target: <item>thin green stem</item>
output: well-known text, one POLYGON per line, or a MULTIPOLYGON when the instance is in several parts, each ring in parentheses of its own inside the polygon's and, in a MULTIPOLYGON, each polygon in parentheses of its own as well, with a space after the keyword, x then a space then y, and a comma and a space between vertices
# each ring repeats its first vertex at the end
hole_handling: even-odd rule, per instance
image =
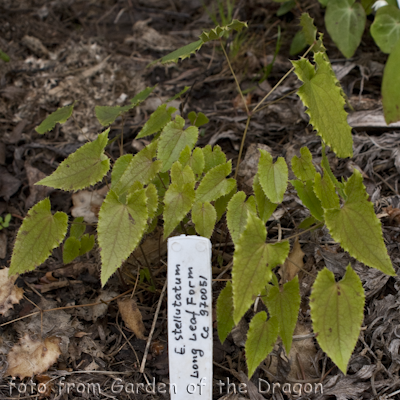
POLYGON ((239 168, 242 154, 246 137, 247 133, 251 118, 251 115, 248 115, 246 123, 245 130, 243 134, 240 148, 239 152, 238 159, 235 172, 234 178, 236 181, 237 177, 239 168))
POLYGON ((226 52, 223 44, 221 38, 220 40, 221 47, 222 49, 224 54, 233 77, 235 81, 239 92, 243 102, 244 106, 246 110, 247 115, 249 115, 250 114, 246 101, 244 97, 241 89, 236 75, 233 69, 228 56, 226 52))

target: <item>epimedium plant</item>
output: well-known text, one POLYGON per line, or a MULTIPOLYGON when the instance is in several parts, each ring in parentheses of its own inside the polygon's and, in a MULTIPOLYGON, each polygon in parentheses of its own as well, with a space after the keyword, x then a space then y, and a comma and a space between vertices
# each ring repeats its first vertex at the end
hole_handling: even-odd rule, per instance
MULTIPOLYGON (((217 302, 218 335, 222 343, 245 314, 257 296, 261 294, 268 310, 257 313, 251 321, 245 348, 249 377, 272 350, 279 336, 289 354, 300 305, 299 280, 297 276, 287 282, 279 281, 275 268, 288 258, 290 247, 289 238, 272 241, 267 239, 267 222, 282 201, 289 183, 294 187, 300 200, 311 214, 301 225, 301 229, 316 229, 325 225, 333 238, 356 259, 389 275, 396 275, 383 240, 381 226, 366 192, 361 175, 356 169, 349 179, 339 181, 332 173, 326 153, 326 145, 340 158, 352 157, 352 134, 348 124, 343 93, 331 67, 322 40, 308 14, 302 14, 301 23, 309 47, 304 57, 292 62, 293 67, 284 77, 294 72, 303 84, 297 92, 307 109, 311 125, 321 138, 323 159, 317 169, 308 148, 303 146, 299 157, 293 156, 290 167, 281 156, 275 160, 267 151, 261 150, 252 195, 237 189, 236 178, 244 142, 251 117, 259 110, 269 94, 252 111, 242 98, 248 116, 235 176, 230 178, 233 166, 219 146, 196 147, 200 127, 209 121, 203 113, 190 112, 186 121, 167 101, 156 109, 138 133, 137 138, 153 136, 150 144, 136 154, 121 155, 112 165, 109 190, 100 208, 96 234, 101 258, 101 282, 103 286, 139 244, 143 236, 153 230, 162 216, 165 240, 179 225, 207 238, 211 237, 216 223, 226 214, 226 222, 235 247, 231 280, 221 292, 217 302), (289 167, 297 178, 289 182, 289 167), (311 61, 305 57, 311 51, 313 56, 311 61)), ((319 272, 313 285, 310 304, 313 327, 319 345, 344 373, 358 337, 363 319, 364 293, 360 279, 349 264, 343 278, 337 282, 332 272, 325 268, 319 272)), ((52 214, 50 200, 46 198, 31 208, 18 231, 10 266, 10 275, 32 270, 45 261, 66 236, 68 229, 68 215, 62 212, 52 214)), ((108 127, 93 141, 85 144, 63 161, 53 173, 36 184, 69 191, 76 191, 103 181, 112 164, 105 152, 110 128, 108 127)), ((188 57, 208 41, 222 39, 227 33, 244 29, 247 23, 234 20, 231 24, 204 32, 196 42, 189 44, 158 60, 162 63, 179 61, 188 57)), ((64 248, 64 261, 69 262, 93 247, 95 238, 87 234, 81 218, 72 222, 64 248)), ((95 112, 100 124, 107 127, 118 117, 144 101, 154 91, 153 86, 138 94, 125 106, 108 107, 97 106, 95 112)), ((73 113, 73 104, 50 114, 36 130, 42 134, 52 129, 56 123, 64 123, 73 113)), ((240 86, 220 41, 240 93, 240 86)), ((283 81, 283 77, 270 93, 283 81)))

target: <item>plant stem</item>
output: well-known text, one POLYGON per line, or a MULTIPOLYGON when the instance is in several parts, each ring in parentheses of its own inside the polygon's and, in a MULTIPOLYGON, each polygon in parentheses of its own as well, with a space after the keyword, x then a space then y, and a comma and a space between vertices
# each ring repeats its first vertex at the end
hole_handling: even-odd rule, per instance
POLYGON ((246 123, 245 130, 243 134, 240 148, 239 152, 238 159, 235 172, 234 178, 236 181, 237 177, 239 168, 242 154, 246 137, 247 133, 251 118, 251 115, 248 115, 246 123))
POLYGON ((226 59, 231 72, 233 76, 237 86, 239 92, 243 102, 247 115, 249 116, 250 114, 246 101, 244 97, 237 78, 235 74, 231 64, 228 56, 226 52, 223 44, 221 38, 220 40, 220 44, 226 59))

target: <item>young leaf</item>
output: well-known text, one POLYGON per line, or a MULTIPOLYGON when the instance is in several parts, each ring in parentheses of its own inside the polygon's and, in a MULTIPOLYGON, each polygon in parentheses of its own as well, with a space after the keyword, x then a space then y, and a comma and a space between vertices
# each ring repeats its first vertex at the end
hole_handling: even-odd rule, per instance
POLYGON ((204 159, 205 163, 205 167, 203 172, 206 173, 213 168, 221 164, 227 163, 226 162, 226 155, 221 149, 219 145, 214 146, 213 150, 209 144, 202 149, 203 151, 204 159))
POLYGON ((307 44, 303 31, 298 31, 293 38, 290 46, 289 53, 290 56, 294 56, 298 54, 304 50, 306 48, 307 44))
POLYGON ((308 13, 302 13, 300 20, 300 25, 301 25, 305 40, 308 45, 312 45, 316 40, 317 29, 314 24, 314 20, 313 20, 308 13))
POLYGON ((328 32, 334 42, 345 57, 348 58, 352 57, 360 43, 365 26, 366 20, 366 15, 364 9, 360 3, 355 3, 355 0, 337 0, 328 2, 325 17, 325 25, 328 32))
POLYGON ((201 202, 210 202, 215 200, 222 196, 226 195, 233 189, 236 184, 235 180, 232 178, 226 180, 226 176, 230 174, 232 166, 230 161, 228 162, 217 166, 210 170, 204 177, 196 191, 196 201, 201 202))
POLYGON ((257 207, 259 217, 265 224, 279 205, 271 202, 266 196, 262 188, 257 175, 255 175, 253 182, 253 189, 257 207))
POLYGON ((305 112, 310 116, 310 121, 317 133, 332 149, 339 157, 343 158, 353 156, 351 128, 347 122, 347 114, 344 108, 345 101, 341 93, 341 89, 336 83, 330 63, 325 58, 324 53, 315 53, 314 57, 317 67, 316 71, 310 62, 306 58, 291 62, 295 67, 296 76, 304 83, 297 92, 304 105, 309 109, 305 112), (321 110, 321 105, 324 105, 324 110, 321 110))
POLYGON ((147 199, 145 189, 141 189, 127 196, 126 200, 126 204, 120 202, 117 194, 112 190, 109 191, 100 209, 98 225, 98 239, 102 263, 101 276, 101 282, 103 287, 109 278, 122 264, 139 243, 146 228, 148 215, 147 206, 147 199))
POLYGON ((278 158, 274 165, 272 157, 266 150, 259 149, 261 154, 260 156, 257 175, 262 188, 266 196, 274 203, 278 203, 282 202, 285 191, 286 191, 288 179, 288 168, 283 157, 278 158))
POLYGON ((81 237, 80 242, 80 249, 79 254, 80 256, 87 253, 88 252, 93 249, 95 243, 95 239, 94 235, 85 234, 81 237))
POLYGON ((64 123, 71 117, 75 103, 58 109, 52 113, 37 127, 35 129, 37 133, 42 134, 52 130, 57 123, 64 123))
POLYGON ((315 176, 314 187, 314 192, 321 202, 322 207, 325 209, 339 209, 340 204, 339 203, 339 198, 335 191, 335 187, 330 178, 329 178, 325 172, 323 179, 318 172, 315 176))
POLYGON ((114 189, 124 173, 128 167, 133 158, 133 154, 125 154, 127 155, 120 156, 116 161, 113 167, 111 175, 111 189, 114 189))
POLYGON ((233 318, 233 311, 232 284, 228 281, 225 287, 221 292, 218 298, 217 303, 216 309, 217 313, 217 327, 219 340, 223 344, 228 336, 232 329, 235 325, 233 318))
POLYGON ((150 66, 159 62, 162 64, 171 63, 171 62, 178 63, 179 59, 183 60, 190 57, 191 54, 193 54, 202 47, 203 43, 203 41, 202 40, 198 40, 182 47, 172 52, 161 58, 156 60, 149 64, 149 66, 150 66))
POLYGON ((174 95, 174 96, 170 98, 166 101, 167 103, 177 99, 179 98, 190 89, 190 86, 185 86, 184 89, 183 89, 178 93, 174 95))
POLYGON ((108 137, 109 129, 100 134, 97 139, 92 142, 87 143, 66 158, 51 175, 46 177, 35 184, 42 185, 64 190, 66 191, 79 190, 94 184, 100 181, 108 171, 110 167, 110 159, 104 154, 104 150, 108 142, 108 137))
POLYGON ((201 175, 205 167, 205 163, 204 156, 203 152, 201 148, 196 147, 193 151, 189 161, 189 164, 196 175, 201 175))
POLYGON ((292 180, 291 183, 295 188, 300 199, 304 206, 308 208, 310 212, 316 219, 320 221, 325 221, 323 216, 324 212, 321 205, 321 202, 314 192, 313 185, 314 187, 313 181, 309 180, 305 182, 302 182, 298 180, 292 180))
POLYGON ((200 203, 202 202, 195 202, 192 209, 192 220, 195 225, 196 232, 201 236, 208 238, 210 238, 213 232, 216 221, 217 216, 216 211, 213 205, 208 202, 200 203))
POLYGON ((197 115, 194 111, 192 111, 188 114, 188 118, 192 125, 199 127, 208 123, 209 121, 208 117, 204 114, 201 112, 200 111, 197 115))
POLYGON ((164 215, 163 213, 164 221, 164 239, 168 237, 176 226, 178 225, 191 209, 195 199, 194 182, 192 183, 187 183, 182 186, 175 183, 170 184, 170 185, 164 196, 164 215))
POLYGON ((266 229, 264 224, 256 215, 249 213, 245 230, 235 246, 233 272, 232 270, 234 301, 234 319, 237 324, 253 302, 253 298, 259 294, 271 278, 271 269, 284 262, 289 252, 289 242, 285 241, 273 244, 266 244, 266 229))
POLYGON ((234 19, 231 23, 225 26, 218 26, 208 31, 204 31, 200 36, 200 40, 201 38, 204 44, 205 43, 212 40, 216 40, 222 38, 225 34, 227 32, 234 30, 238 32, 241 32, 243 28, 248 27, 247 23, 234 19))
POLYGON ((307 147, 303 147, 300 149, 301 157, 302 158, 298 158, 295 154, 291 161, 292 166, 292 170, 296 177, 302 181, 313 180, 315 176, 316 172, 315 168, 312 162, 312 156, 310 151, 307 147))
POLYGON ((188 127, 185 131, 184 127, 185 123, 183 118, 179 116, 176 116, 175 120, 168 123, 164 128, 161 134, 159 141, 157 153, 158 159, 162 161, 162 166, 161 171, 165 172, 169 170, 174 162, 178 160, 183 149, 188 145, 191 150, 195 145, 198 138, 198 128, 193 126, 188 127))
POLYGON ((51 209, 50 200, 47 198, 38 203, 30 209, 21 226, 18 231, 13 251, 9 273, 11 275, 18 273, 23 273, 34 269, 45 261, 50 255, 52 250, 59 245, 64 238, 67 231, 68 223, 68 216, 63 212, 57 212, 52 216, 51 209))
POLYGON ((8 62, 10 61, 10 57, 4 52, 0 49, 0 59, 4 61, 4 62, 8 62))
POLYGON ((400 39, 393 49, 391 54, 390 54, 385 66, 382 82, 382 100, 386 124, 398 121, 400 120, 400 90, 398 90, 400 86, 400 74, 398 74, 400 62, 400 39))
POLYGON ((80 253, 81 241, 75 237, 71 236, 65 241, 63 251, 63 264, 67 264, 71 262, 77 257, 81 254, 80 253))
POLYGON ((161 168, 161 161, 157 160, 153 162, 153 158, 156 156, 157 142, 152 142, 133 157, 117 183, 113 190, 121 194, 127 191, 134 182, 138 181, 144 185, 148 183, 154 178, 161 168))
POLYGON ((278 331, 279 327, 277 317, 271 317, 267 322, 267 315, 265 311, 263 311, 256 314, 251 321, 245 346, 246 356, 246 360, 249 378, 251 378, 259 364, 265 359, 272 350, 278 337, 278 331))
POLYGON ((187 145, 182 151, 180 155, 178 160, 183 167, 187 165, 189 163, 191 156, 191 150, 189 146, 187 145))
POLYGON ((251 202, 245 202, 246 198, 246 194, 242 191, 239 191, 233 196, 228 205, 227 210, 227 214, 226 218, 229 231, 233 241, 236 245, 240 237, 246 226, 248 212, 252 212, 256 215, 256 210, 254 206, 251 205, 251 202))
POLYGON ((77 238, 79 239, 84 233, 86 229, 86 224, 82 221, 84 221, 84 218, 82 217, 78 217, 76 218, 75 218, 71 225, 70 230, 70 236, 73 237, 77 238))
POLYGON ((195 177, 193 172, 190 166, 188 165, 187 164, 184 168, 178 160, 172 165, 171 170, 171 181, 179 186, 181 186, 187 183, 193 183, 193 185, 195 181, 195 177))
POLYGON ((344 250, 348 251, 351 256, 369 266, 377 269, 389 275, 395 276, 395 272, 385 246, 383 239, 380 221, 376 216, 374 211, 373 204, 367 200, 368 195, 363 184, 361 173, 355 169, 353 174, 345 184, 345 193, 347 197, 344 206, 340 209, 325 209, 325 222, 333 238, 340 243, 344 250))
POLYGON ((135 104, 130 104, 125 106, 95 106, 95 114, 98 120, 102 126, 107 126, 111 124, 121 115, 126 112, 135 107, 135 104))
POLYGON ((292 342, 293 334, 297 321, 301 300, 299 286, 298 275, 290 281, 284 284, 282 290, 279 288, 274 286, 269 289, 266 301, 267 306, 271 316, 275 316, 278 320, 279 330, 279 334, 285 347, 286 353, 289 354, 292 342))
POLYGON ((146 100, 151 93, 153 92, 156 87, 156 85, 152 87, 148 87, 136 95, 131 99, 130 98, 130 102, 136 106, 137 105, 146 100))
POLYGON ((146 190, 147 203, 148 215, 150 219, 154 218, 157 210, 159 201, 157 189, 154 184, 150 183, 145 190, 146 190))
POLYGON ((390 54, 394 48, 396 44, 400 39, 400 11, 398 7, 391 5, 379 8, 375 16, 374 21, 371 26, 370 31, 373 38, 375 42, 378 46, 382 52, 390 54))
POLYGON ((137 136, 136 139, 142 138, 151 135, 160 131, 164 128, 167 123, 171 121, 171 116, 176 110, 176 108, 172 107, 167 108, 167 104, 162 104, 151 114, 148 120, 143 127, 137 136))
POLYGON ((326 268, 320 271, 313 285, 312 292, 310 299, 311 314, 313 325, 313 329, 316 335, 317 340, 321 348, 341 370, 346 375, 347 365, 358 339, 364 315, 364 308, 365 296, 361 281, 350 265, 346 268, 346 273, 342 280, 335 282, 334 274, 326 268))

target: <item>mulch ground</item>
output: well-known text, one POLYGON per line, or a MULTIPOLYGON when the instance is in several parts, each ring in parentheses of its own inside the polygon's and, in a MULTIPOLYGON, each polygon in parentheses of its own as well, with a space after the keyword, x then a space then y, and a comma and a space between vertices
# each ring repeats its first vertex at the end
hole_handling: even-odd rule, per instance
MULTIPOLYGON (((10 63, 0 62, 0 215, 12 214, 10 226, 0 231, 0 265, 9 266, 14 240, 22 219, 35 203, 49 195, 53 209, 71 214, 73 206, 71 193, 44 189, 33 184, 51 173, 64 158, 103 131, 94 114, 95 105, 122 105, 145 87, 158 84, 153 96, 111 127, 110 138, 117 138, 106 149, 114 160, 122 153, 135 153, 149 142, 134 139, 150 114, 160 104, 187 86, 192 87, 184 96, 184 112, 202 111, 210 120, 201 132, 199 145, 220 145, 235 167, 246 120, 230 71, 217 43, 206 44, 198 54, 176 65, 146 67, 150 62, 181 46, 196 40, 203 30, 214 26, 201 0, 112 0, 90 1, 0 0, 0 48, 10 56, 10 63), (33 130, 48 114, 76 100, 74 118, 43 136, 33 130)), ((110 387, 118 378, 126 386, 116 398, 122 399, 169 398, 168 393, 149 394, 138 385, 152 382, 168 384, 168 363, 166 297, 162 301, 143 374, 139 372, 147 341, 139 339, 124 325, 115 300, 95 307, 84 305, 110 300, 126 292, 134 295, 144 323, 146 334, 150 332, 166 276, 166 247, 162 240, 161 219, 158 228, 142 242, 142 251, 136 250, 102 290, 99 277, 99 260, 98 248, 64 266, 60 248, 40 267, 19 277, 17 282, 24 290, 25 298, 0 320, 0 348, 2 371, 0 383, 0 398, 105 399, 115 396, 110 387), (61 339, 62 356, 44 375, 33 376, 33 383, 52 381, 46 394, 17 391, 19 380, 14 381, 16 388, 10 390, 10 377, 5 375, 8 352, 25 332, 32 336, 57 336, 61 339), (103 394, 87 393, 80 384, 99 383, 103 394), (154 288, 144 275, 137 279, 145 267, 150 267, 156 284, 154 288), (62 309, 16 320, 37 311, 77 305, 82 307, 62 309)), ((393 399, 400 398, 398 373, 400 366, 400 279, 366 267, 352 258, 334 243, 325 228, 300 235, 301 256, 304 272, 300 272, 302 303, 292 352, 287 356, 279 343, 249 381, 246 377, 244 345, 249 322, 254 314, 251 310, 223 344, 219 342, 214 323, 214 380, 247 384, 248 393, 229 394, 215 386, 213 399, 393 399), (326 265, 340 279, 349 262, 362 279, 366 296, 365 316, 362 331, 345 377, 321 350, 313 337, 307 299, 316 273, 326 265), (258 389, 259 379, 273 383, 322 383, 324 393, 289 393, 278 390, 261 393, 258 389)), ((400 230, 398 181, 400 168, 399 123, 388 127, 384 123, 380 98, 380 84, 386 58, 366 34, 353 59, 345 60, 330 40, 323 26, 323 14, 317 1, 308 0, 300 7, 309 12, 323 33, 332 64, 352 107, 348 120, 353 128, 354 157, 350 160, 329 159, 335 176, 348 178, 356 167, 362 172, 367 190, 382 224, 385 241, 395 270, 400 262, 400 230)), ((237 1, 234 17, 248 22, 249 28, 236 40, 227 42, 234 68, 251 105, 255 105, 290 68, 289 49, 302 10, 296 8, 279 18, 275 15, 280 4, 267 0, 237 1), (259 83, 267 66, 272 60, 278 35, 278 25, 281 29, 282 45, 268 79, 259 83)), ((246 156, 239 172, 239 189, 250 191, 257 146, 264 146, 275 156, 284 156, 287 162, 306 144, 318 163, 321 158, 321 142, 310 127, 303 106, 294 91, 300 84, 292 74, 272 95, 269 102, 285 97, 256 114, 252 120, 245 143, 246 156)), ((308 215, 291 188, 268 224, 269 238, 287 237, 296 232, 296 226, 308 215)), ((213 251, 214 300, 230 276, 233 247, 222 218, 212 237, 213 251)), ((93 191, 83 212, 97 220, 93 191)), ((264 307, 259 301, 258 310, 264 307)))

